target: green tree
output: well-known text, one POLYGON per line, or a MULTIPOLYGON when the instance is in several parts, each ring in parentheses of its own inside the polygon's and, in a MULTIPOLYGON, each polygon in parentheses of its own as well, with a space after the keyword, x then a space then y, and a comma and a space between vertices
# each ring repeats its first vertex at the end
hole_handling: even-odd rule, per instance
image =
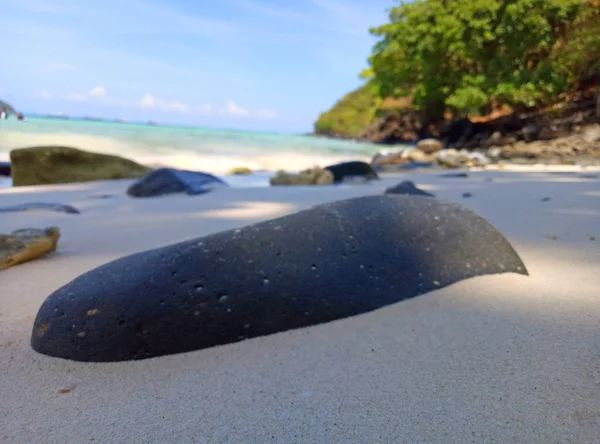
POLYGON ((317 133, 335 136, 354 137, 359 137, 364 130, 374 119, 379 106, 381 102, 376 90, 370 82, 355 90, 349 93, 341 99, 328 111, 321 114, 315 124, 315 129, 317 133))
POLYGON ((583 9, 576 19, 571 23, 562 42, 557 47, 553 55, 556 68, 568 78, 570 84, 578 86, 580 82, 585 82, 599 75, 600 67, 600 0, 587 0, 583 9))
POLYGON ((586 6, 586 0, 416 0, 411 3, 403 3, 390 11, 390 23, 370 30, 375 35, 381 37, 370 58, 372 81, 384 96, 412 95, 414 105, 433 118, 439 118, 448 109, 464 114, 488 111, 493 104, 504 104, 531 106, 551 99, 567 88, 570 79, 568 71, 556 69, 557 58, 553 57, 556 47, 563 41, 586 6))

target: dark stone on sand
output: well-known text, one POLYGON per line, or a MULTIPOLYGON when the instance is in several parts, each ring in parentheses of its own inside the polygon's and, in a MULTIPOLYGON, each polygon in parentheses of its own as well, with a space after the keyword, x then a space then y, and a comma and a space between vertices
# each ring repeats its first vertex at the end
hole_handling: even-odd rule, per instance
POLYGON ((408 170, 412 170, 424 168, 430 168, 434 166, 434 164, 430 162, 409 162, 407 163, 385 164, 381 165, 377 164, 373 164, 372 166, 376 171, 381 172, 387 173, 400 172, 408 170))
POLYGON ((546 202, 551 200, 551 198, 549 197, 545 197, 541 199, 541 202, 546 202))
POLYGON ((440 177, 447 178, 466 178, 468 177, 468 173, 454 172, 452 173, 445 173, 440 175, 440 177))
POLYGON ((9 177, 11 176, 11 166, 10 162, 0 162, 0 176, 4 176, 9 177))
POLYGON ((0 207, 0 212, 19 212, 35 210, 45 210, 49 211, 62 212, 70 214, 80 214, 80 211, 70 205, 56 203, 36 202, 26 203, 3 207, 0 207))
POLYGON ((130 186, 127 192, 130 196, 137 197, 152 197, 176 193, 185 193, 189 195, 193 195, 204 194, 211 191, 218 186, 228 186, 225 182, 218 178, 208 173, 181 170, 170 168, 159 168, 149 173, 130 186))
POLYGON ((371 165, 365 162, 357 161, 351 161, 325 167, 328 170, 334 175, 334 183, 340 183, 346 178, 359 176, 369 180, 379 179, 378 175, 371 165))
POLYGON ((598 174, 584 173, 579 175, 580 178, 589 179, 596 179, 600 177, 598 174))
POLYGON ((433 163, 431 162, 419 162, 413 161, 415 162, 404 163, 406 164, 400 164, 400 168, 405 170, 409 170, 421 168, 428 168, 433 167, 433 163))
POLYGON ((90 198, 97 199, 108 199, 117 198, 117 196, 113 194, 96 194, 95 195, 91 195, 87 196, 90 198))
POLYGON ((473 196, 472 193, 466 192, 465 191, 462 195, 463 198, 471 198, 473 196))
POLYGON ((413 195, 431 197, 436 197, 432 194, 422 190, 415 186, 415 184, 411 181, 403 181, 393 187, 386 188, 385 194, 413 195))
POLYGON ((508 241, 482 217, 458 204, 415 196, 369 196, 325 204, 288 216, 128 256, 104 265, 80 276, 48 297, 38 312, 32 332, 31 345, 38 353, 80 361, 116 361, 140 359, 206 348, 362 314, 475 276, 511 272, 527 275, 526 267, 508 241))

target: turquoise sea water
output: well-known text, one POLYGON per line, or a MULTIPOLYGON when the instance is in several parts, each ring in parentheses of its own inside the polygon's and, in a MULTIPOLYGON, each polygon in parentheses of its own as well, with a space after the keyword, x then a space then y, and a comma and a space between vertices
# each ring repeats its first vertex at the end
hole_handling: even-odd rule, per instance
POLYGON ((317 165, 322 166, 343 160, 367 160, 382 147, 373 144, 318 138, 307 136, 174 126, 168 126, 102 121, 70 120, 43 118, 30 118, 24 122, 13 119, 0 120, 0 160, 7 160, 10 149, 40 145, 59 145, 123 156, 151 166, 170 166, 223 174, 232 167, 245 166, 255 170, 275 171, 281 169, 295 171, 317 165))

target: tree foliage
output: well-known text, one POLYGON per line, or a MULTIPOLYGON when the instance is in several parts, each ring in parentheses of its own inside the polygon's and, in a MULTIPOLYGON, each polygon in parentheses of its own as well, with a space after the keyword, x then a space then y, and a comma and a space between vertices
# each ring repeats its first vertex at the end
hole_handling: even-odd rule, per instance
POLYGON ((592 75, 600 59, 600 26, 598 0, 416 0, 391 9, 389 23, 371 30, 374 35, 381 37, 370 58, 370 69, 365 72, 383 96, 401 96, 411 94, 414 105, 432 117, 439 117, 448 109, 464 114, 484 112, 496 104, 532 106, 552 100, 586 75, 592 75))
POLYGON ((328 111, 321 114, 315 124, 315 129, 317 133, 335 136, 354 137, 358 137, 373 120, 380 104, 381 100, 378 95, 372 84, 368 83, 358 89, 349 93, 341 99, 328 111))

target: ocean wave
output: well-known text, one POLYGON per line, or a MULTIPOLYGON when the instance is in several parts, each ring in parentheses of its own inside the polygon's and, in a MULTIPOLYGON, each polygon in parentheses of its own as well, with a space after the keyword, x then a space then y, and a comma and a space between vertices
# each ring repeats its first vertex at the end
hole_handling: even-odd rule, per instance
POLYGON ((369 160, 373 153, 377 151, 377 146, 334 140, 330 141, 309 137, 277 135, 248 135, 233 133, 229 134, 221 130, 212 133, 207 130, 198 133, 198 138, 191 137, 190 131, 171 131, 167 138, 164 129, 162 133, 154 132, 150 129, 116 137, 60 131, 56 132, 4 131, 0 135, 0 160, 7 160, 11 149, 31 146, 50 145, 69 146, 89 151, 122 156, 153 167, 162 166, 204 171, 216 174, 223 174, 235 167, 245 167, 259 171, 274 171, 281 170, 296 171, 316 166, 324 166, 334 163, 351 160, 369 160))

